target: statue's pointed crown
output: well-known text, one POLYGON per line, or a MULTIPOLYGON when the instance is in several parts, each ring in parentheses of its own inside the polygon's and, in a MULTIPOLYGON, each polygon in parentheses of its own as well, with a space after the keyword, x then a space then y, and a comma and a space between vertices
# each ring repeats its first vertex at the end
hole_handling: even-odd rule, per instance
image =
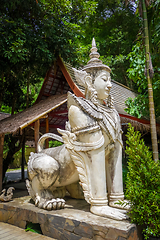
POLYGON ((84 70, 89 73, 90 72, 92 72, 94 70, 105 70, 109 72, 111 72, 111 70, 108 66, 103 64, 101 60, 99 59, 100 55, 97 51, 95 39, 93 37, 92 44, 91 52, 89 56, 90 56, 90 60, 88 61, 87 65, 83 67, 83 71, 84 70))

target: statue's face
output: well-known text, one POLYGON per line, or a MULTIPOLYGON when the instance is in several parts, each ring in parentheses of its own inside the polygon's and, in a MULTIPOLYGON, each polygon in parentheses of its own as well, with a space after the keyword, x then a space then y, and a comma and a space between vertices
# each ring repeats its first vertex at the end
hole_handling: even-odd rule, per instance
POLYGON ((97 92, 97 97, 102 100, 106 99, 107 98, 108 98, 110 90, 112 86, 111 81, 110 73, 106 71, 102 70, 95 79, 94 83, 93 85, 97 92))

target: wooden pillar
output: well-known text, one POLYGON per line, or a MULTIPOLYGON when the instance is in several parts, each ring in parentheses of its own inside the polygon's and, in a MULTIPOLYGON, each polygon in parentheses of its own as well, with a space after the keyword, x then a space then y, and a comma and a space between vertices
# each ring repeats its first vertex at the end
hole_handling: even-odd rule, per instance
MULTIPOLYGON (((47 115, 46 122, 46 133, 49 133, 49 120, 47 115)), ((45 142, 45 148, 49 148, 49 139, 46 139, 45 142)))
POLYGON ((37 154, 38 151, 37 146, 39 138, 39 126, 40 124, 39 119, 35 122, 34 126, 34 130, 35 142, 35 151, 37 154))
POLYGON ((24 180, 24 171, 25 157, 25 128, 23 131, 24 137, 23 135, 22 149, 22 154, 21 167, 21 179, 24 180))
POLYGON ((2 191, 2 187, 3 175, 3 154, 4 140, 4 136, 6 136, 2 134, 1 136, 0 134, 0 191, 2 191))

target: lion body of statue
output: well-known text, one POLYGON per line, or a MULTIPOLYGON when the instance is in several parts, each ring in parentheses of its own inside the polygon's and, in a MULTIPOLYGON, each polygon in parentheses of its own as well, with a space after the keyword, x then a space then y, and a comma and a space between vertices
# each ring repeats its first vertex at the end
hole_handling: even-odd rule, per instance
POLYGON ((68 93, 68 116, 69 122, 67 122, 65 130, 57 129, 62 136, 64 144, 58 147, 46 149, 42 149, 43 142, 48 137, 52 137, 52 134, 45 134, 39 141, 39 152, 31 155, 28 164, 28 172, 29 180, 27 180, 27 187, 29 192, 37 207, 49 210, 64 208, 65 204, 64 197, 67 190, 73 198, 85 199, 90 205, 90 211, 95 214, 120 220, 127 218, 123 211, 112 207, 117 207, 116 202, 124 199, 122 176, 122 142, 121 137, 122 133, 121 129, 119 116, 112 103, 112 99, 109 93, 111 88, 110 70, 108 66, 102 64, 97 57, 95 42, 93 40, 91 52, 92 53, 91 60, 83 71, 74 70, 77 81, 81 81, 81 84, 85 86, 86 90, 86 98, 76 97, 74 94, 68 93))

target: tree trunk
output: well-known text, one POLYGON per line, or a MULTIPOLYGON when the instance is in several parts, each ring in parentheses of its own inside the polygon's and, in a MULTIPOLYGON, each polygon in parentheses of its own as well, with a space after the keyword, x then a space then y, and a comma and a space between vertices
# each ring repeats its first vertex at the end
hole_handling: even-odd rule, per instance
POLYGON ((4 140, 4 135, 2 135, 4 134, 0 135, 0 193, 2 190, 3 176, 3 154, 4 140))
POLYGON ((152 144, 153 158, 156 162, 158 159, 158 149, 157 136, 156 127, 155 112, 153 96, 152 81, 150 77, 149 71, 150 65, 149 67, 150 53, 149 44, 148 27, 147 14, 146 9, 145 0, 141 0, 142 2, 143 15, 144 29, 145 46, 146 58, 146 64, 147 74, 148 86, 149 104, 150 118, 151 136, 152 144))
POLYGON ((28 77, 27 84, 27 89, 26 102, 26 108, 30 107, 29 106, 29 89, 30 83, 30 79, 28 77))
POLYGON ((14 115, 16 103, 17 99, 16 98, 16 94, 14 90, 13 95, 12 106, 11 115, 14 115))
POLYGON ((3 90, 4 86, 3 88, 4 82, 3 84, 4 77, 4 73, 2 73, 0 84, 0 112, 1 110, 2 104, 3 94, 3 90))
POLYGON ((21 149, 24 135, 23 135, 18 139, 10 135, 10 142, 8 148, 9 146, 9 150, 5 159, 3 159, 3 179, 4 179, 6 171, 7 171, 9 165, 13 162, 14 158, 14 154, 21 149), (15 146, 17 142, 19 142, 18 146, 15 146))
POLYGON ((29 106, 29 95, 30 83, 31 69, 28 74, 27 83, 27 88, 26 101, 26 108, 30 107, 29 106))
POLYGON ((25 129, 23 129, 23 134, 24 136, 22 142, 22 152, 21 167, 21 179, 24 180, 25 179, 24 172, 25 158, 25 129))

